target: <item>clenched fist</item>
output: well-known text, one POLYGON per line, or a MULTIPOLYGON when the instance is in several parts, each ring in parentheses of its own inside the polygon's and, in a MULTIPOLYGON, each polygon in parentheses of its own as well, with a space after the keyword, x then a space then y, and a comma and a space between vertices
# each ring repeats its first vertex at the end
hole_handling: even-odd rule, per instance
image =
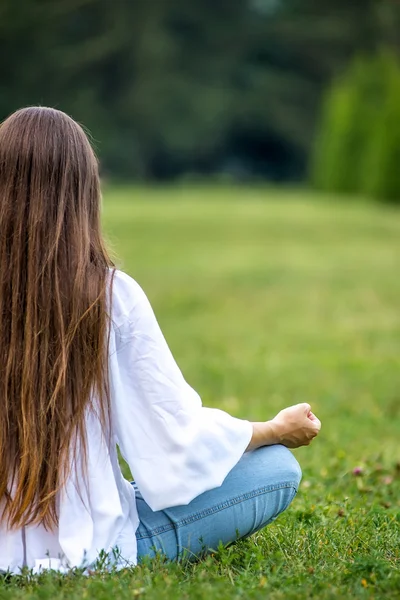
POLYGON ((263 422, 253 423, 253 435, 247 450, 252 450, 267 445, 282 444, 289 448, 295 448, 309 445, 313 439, 317 436, 321 428, 321 421, 312 413, 310 405, 306 403, 302 403, 284 409, 277 414, 272 420, 263 422))
POLYGON ((280 443, 290 448, 294 448, 309 445, 313 439, 317 436, 321 428, 321 421, 312 413, 310 405, 306 403, 302 403, 287 408, 279 412, 274 419, 270 422, 272 429, 280 443))

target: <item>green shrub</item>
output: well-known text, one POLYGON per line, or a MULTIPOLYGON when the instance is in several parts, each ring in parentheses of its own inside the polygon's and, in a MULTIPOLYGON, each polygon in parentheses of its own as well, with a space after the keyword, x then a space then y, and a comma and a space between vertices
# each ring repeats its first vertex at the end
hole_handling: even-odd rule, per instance
POLYGON ((319 189, 333 192, 352 193, 366 193, 382 199, 400 200, 400 68, 396 58, 385 52, 374 58, 359 58, 353 62, 346 73, 332 85, 328 91, 323 105, 321 122, 316 141, 314 155, 312 161, 311 176, 313 185, 319 189))
POLYGON ((343 137, 347 134, 349 122, 351 121, 352 105, 351 96, 349 93, 348 86, 344 83, 338 83, 327 93, 324 101, 322 121, 319 134, 317 137, 315 153, 313 158, 312 175, 314 185, 319 189, 329 191, 343 190, 343 179, 346 179, 346 162, 343 161, 342 144, 343 137))
POLYGON ((384 98, 375 122, 373 134, 366 149, 364 185, 363 191, 375 197, 385 200, 400 202, 400 67, 393 57, 387 56, 384 68, 385 79, 384 84, 384 98))

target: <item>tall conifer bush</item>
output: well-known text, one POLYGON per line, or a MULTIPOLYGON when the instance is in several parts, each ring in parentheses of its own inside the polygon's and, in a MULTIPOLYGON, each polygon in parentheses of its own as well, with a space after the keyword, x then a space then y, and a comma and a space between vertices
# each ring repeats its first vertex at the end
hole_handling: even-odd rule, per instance
POLYGON ((390 55, 385 55, 382 59, 382 72, 384 76, 383 85, 382 101, 376 118, 369 143, 366 149, 365 168, 362 191, 368 194, 381 199, 400 203, 400 67, 396 58, 390 55))
POLYGON ((311 170, 312 184, 319 189, 340 193, 366 193, 382 199, 400 200, 400 69, 397 59, 389 54, 383 53, 377 57, 369 58, 357 58, 341 78, 334 83, 327 93, 323 107, 320 128, 317 136, 311 170))

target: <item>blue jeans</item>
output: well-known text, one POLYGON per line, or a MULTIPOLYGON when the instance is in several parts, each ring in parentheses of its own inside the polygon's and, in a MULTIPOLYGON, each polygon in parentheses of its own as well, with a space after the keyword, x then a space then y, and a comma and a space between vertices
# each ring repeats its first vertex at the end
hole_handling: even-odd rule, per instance
POLYGON ((183 557, 196 558, 218 547, 220 541, 225 545, 250 535, 264 527, 272 521, 289 506, 297 491, 301 478, 301 472, 298 462, 286 447, 278 445, 261 448, 253 452, 245 453, 239 462, 228 475, 221 486, 198 496, 187 505, 154 512, 148 507, 137 488, 135 488, 140 524, 136 533, 138 548, 138 560, 144 557, 154 557, 156 553, 162 553, 170 560, 175 560, 183 557))

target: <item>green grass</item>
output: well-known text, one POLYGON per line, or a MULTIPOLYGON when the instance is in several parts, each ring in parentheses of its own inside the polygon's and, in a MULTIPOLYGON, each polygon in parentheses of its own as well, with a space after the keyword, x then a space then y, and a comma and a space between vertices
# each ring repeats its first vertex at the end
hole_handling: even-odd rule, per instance
POLYGON ((303 484, 293 504, 278 521, 254 537, 192 565, 149 564, 118 574, 99 574, 94 577, 45 575, 39 578, 22 578, 0 585, 0 599, 117 598, 185 598, 189 599, 266 598, 273 600, 297 598, 400 598, 400 212, 392 208, 357 202, 344 203, 302 192, 238 188, 180 188, 158 189, 109 189, 104 196, 104 220, 110 241, 121 259, 119 265, 137 279, 149 296, 167 340, 187 380, 199 391, 205 404, 220 407, 240 417, 256 420, 267 419, 288 404, 309 401, 324 425, 320 436, 310 447, 295 451, 303 469, 303 484), (356 465, 363 468, 358 478, 352 472, 356 465))

